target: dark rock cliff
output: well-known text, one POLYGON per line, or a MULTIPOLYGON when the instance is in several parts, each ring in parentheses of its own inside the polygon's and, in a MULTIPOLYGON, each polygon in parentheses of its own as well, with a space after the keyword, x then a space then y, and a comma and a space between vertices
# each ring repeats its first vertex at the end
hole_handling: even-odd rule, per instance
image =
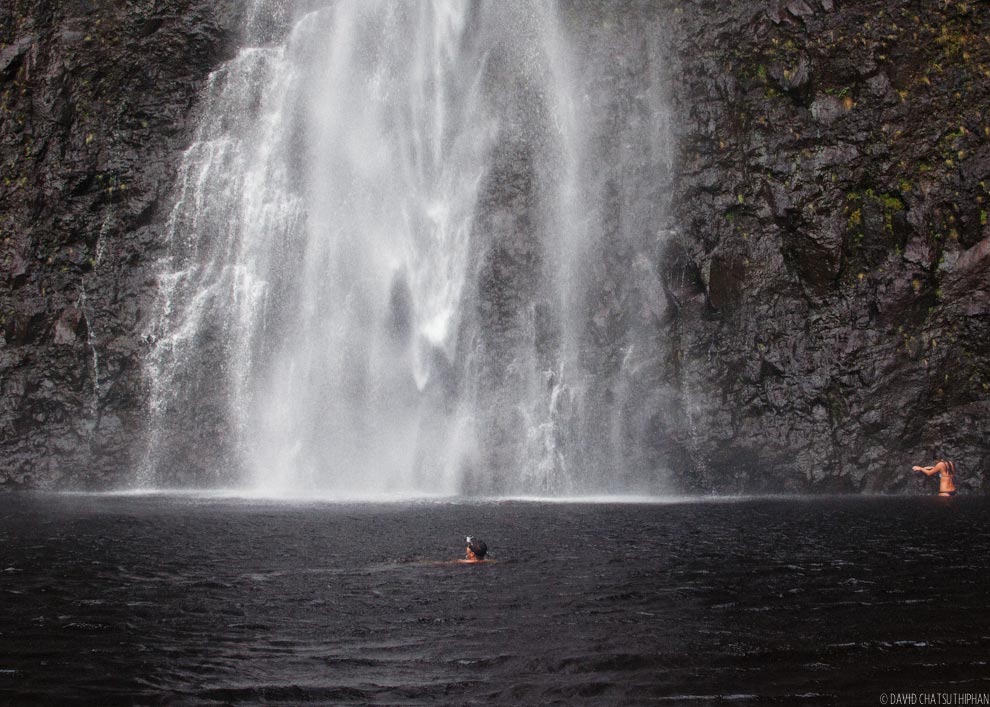
MULTIPOLYGON (((982 491, 990 450, 983 431, 990 420, 990 96, 990 2, 670 0, 664 3, 627 1, 568 5, 598 22, 613 11, 630 47, 647 46, 630 35, 663 27, 672 52, 667 72, 678 150, 673 174, 657 175, 657 185, 674 190, 661 227, 619 244, 602 241, 600 301, 589 301, 588 345, 604 363, 617 361, 633 342, 643 361, 627 381, 603 376, 603 398, 628 388, 631 464, 670 466, 679 489, 689 491, 868 491, 914 489, 917 483, 907 470, 936 447, 958 461, 962 488, 982 491), (634 260, 642 276, 624 278, 634 260)), ((233 50, 238 3, 199 0, 127 1, 112 9, 90 2, 14 2, 0 7, 0 382, 0 487, 96 487, 113 483, 141 462, 146 395, 140 372, 146 323, 174 168, 190 136, 198 91, 209 72, 233 50)), ((604 72, 638 87, 649 85, 631 61, 604 72)), ((617 224, 624 218, 621 199, 607 205, 617 224)), ((601 148, 604 161, 618 154, 620 140, 601 148)))
POLYGON ((155 283, 153 267, 178 155, 187 143, 196 98, 203 80, 229 49, 237 19, 233 3, 198 0, 104 3, 82 0, 54 2, 13 0, 0 6, 0 323, 3 334, 0 351, 0 487, 89 487, 107 484, 134 466, 140 453, 145 400, 139 366, 144 350, 142 322, 155 283))
POLYGON ((930 458, 932 447, 958 462, 963 488, 984 489, 990 451, 985 432, 990 421, 990 133, 990 2, 787 0, 783 2, 682 2, 674 9, 674 37, 681 63, 673 81, 680 147, 674 225, 660 260, 671 308, 665 369, 681 399, 663 422, 662 445, 679 466, 685 485, 713 490, 879 491, 916 488, 909 466, 930 458))

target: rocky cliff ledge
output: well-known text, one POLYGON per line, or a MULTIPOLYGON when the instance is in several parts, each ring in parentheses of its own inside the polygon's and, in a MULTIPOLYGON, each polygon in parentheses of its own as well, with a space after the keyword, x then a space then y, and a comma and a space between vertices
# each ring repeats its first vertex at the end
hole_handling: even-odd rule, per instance
POLYGON ((929 458, 933 446, 958 462, 963 488, 985 489, 990 453, 986 432, 990 416, 990 6, 985 2, 787 0, 780 2, 681 2, 674 7, 674 40, 682 63, 673 83, 681 150, 675 198, 675 224, 661 259, 670 307, 666 371, 681 400, 658 427, 669 457, 677 460, 686 486, 720 491, 870 491, 914 489, 910 465, 929 458))
MULTIPOLYGON (((656 265, 664 289, 649 382, 660 392, 643 425, 644 458, 669 463, 684 491, 877 491, 915 488, 908 469, 936 446, 958 461, 962 488, 984 490, 990 450, 984 431, 990 419, 990 9, 986 2, 795 0, 668 0, 663 4, 622 0, 614 12, 661 14, 673 47, 670 87, 679 147, 670 220, 658 235, 656 265)), ((0 10, 0 488, 102 487, 141 463, 146 395, 139 367, 147 346, 143 338, 174 170, 190 136, 198 91, 210 71, 234 49, 238 2, 206 0, 13 2, 0 10)))

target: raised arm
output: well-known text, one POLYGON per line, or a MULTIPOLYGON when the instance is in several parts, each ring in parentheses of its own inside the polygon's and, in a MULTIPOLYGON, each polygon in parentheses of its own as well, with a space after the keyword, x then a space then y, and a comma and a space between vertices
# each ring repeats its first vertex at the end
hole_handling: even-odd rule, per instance
POLYGON ((914 466, 912 470, 921 472, 928 476, 931 476, 938 473, 938 469, 937 466, 924 467, 918 466, 914 466))

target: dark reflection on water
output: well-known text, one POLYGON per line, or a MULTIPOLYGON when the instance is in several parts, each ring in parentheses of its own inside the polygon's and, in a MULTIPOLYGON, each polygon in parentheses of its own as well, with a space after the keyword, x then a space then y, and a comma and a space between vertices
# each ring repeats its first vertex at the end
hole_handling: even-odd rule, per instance
POLYGON ((880 693, 901 691, 990 692, 989 531, 985 499, 958 498, 758 500, 657 505, 505 503, 366 505, 298 505, 175 497, 17 496, 0 497, 0 703, 205 704, 283 703, 366 704, 537 704, 762 703, 879 704, 880 693), (465 533, 486 538, 498 562, 479 566, 431 563, 459 555, 465 533))

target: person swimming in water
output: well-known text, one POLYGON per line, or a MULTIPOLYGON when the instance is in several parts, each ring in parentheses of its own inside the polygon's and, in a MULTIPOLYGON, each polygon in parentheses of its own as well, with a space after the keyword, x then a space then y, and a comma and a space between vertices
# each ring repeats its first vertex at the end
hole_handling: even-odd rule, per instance
POLYGON ((955 464, 951 461, 938 459, 937 454, 933 453, 933 458, 936 462, 933 466, 924 467, 915 465, 912 469, 919 472, 923 473, 927 476, 939 475, 939 490, 937 495, 941 497, 951 497, 956 495, 957 491, 954 483, 955 469, 955 464))
POLYGON ((468 536, 466 540, 465 559, 459 561, 462 563, 475 563, 486 562, 485 558, 488 550, 486 543, 482 540, 468 536))

